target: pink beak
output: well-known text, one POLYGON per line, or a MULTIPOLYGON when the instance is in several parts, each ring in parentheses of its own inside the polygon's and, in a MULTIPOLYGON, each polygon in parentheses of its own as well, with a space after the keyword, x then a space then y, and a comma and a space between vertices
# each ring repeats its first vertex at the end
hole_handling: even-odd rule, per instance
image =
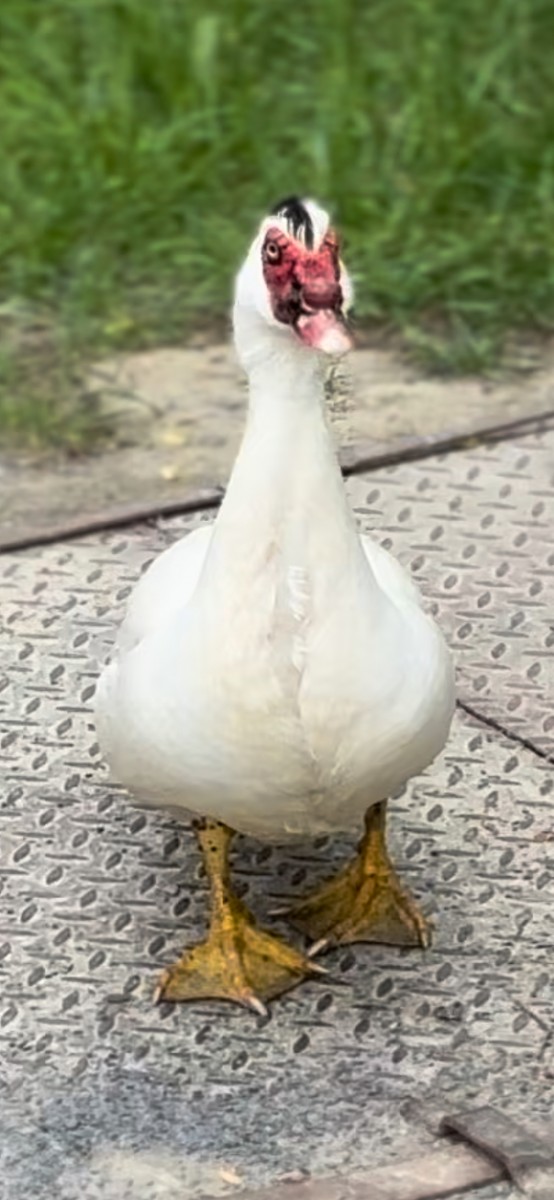
POLYGON ((302 300, 304 311, 297 320, 295 328, 298 335, 305 344, 329 354, 343 354, 351 348, 352 340, 342 315, 342 294, 340 285, 334 275, 330 278, 328 274, 323 275, 313 273, 305 279, 302 291, 302 300))
POLYGON ((301 340, 307 345, 331 355, 345 354, 352 347, 353 341, 342 316, 332 309, 320 309, 309 313, 303 314, 298 318, 295 327, 297 333, 301 340))

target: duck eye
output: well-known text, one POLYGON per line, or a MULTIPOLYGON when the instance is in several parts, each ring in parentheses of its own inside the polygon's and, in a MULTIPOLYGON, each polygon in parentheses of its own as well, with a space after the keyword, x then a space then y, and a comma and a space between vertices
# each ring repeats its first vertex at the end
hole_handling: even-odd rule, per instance
POLYGON ((269 241, 265 244, 265 253, 267 261, 273 264, 280 262, 282 256, 280 248, 275 241, 269 241))

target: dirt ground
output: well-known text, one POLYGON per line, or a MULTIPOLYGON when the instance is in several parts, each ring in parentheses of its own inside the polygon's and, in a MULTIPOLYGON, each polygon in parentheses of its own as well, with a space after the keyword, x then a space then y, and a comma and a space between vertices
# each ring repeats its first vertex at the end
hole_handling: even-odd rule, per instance
MULTIPOLYGON (((124 356, 94 365, 86 385, 97 395, 102 413, 109 417, 113 434, 107 447, 76 459, 0 455, 0 540, 25 532, 43 530, 69 519, 117 509, 130 504, 181 500, 200 488, 225 485, 239 441, 245 417, 245 385, 232 348, 225 344, 182 349, 163 349, 124 356)), ((401 448, 405 439, 474 432, 485 426, 539 414, 554 407, 554 348, 542 361, 539 368, 496 380, 473 378, 449 380, 427 377, 388 348, 360 349, 334 371, 329 388, 331 417, 344 462, 358 454, 401 448)))

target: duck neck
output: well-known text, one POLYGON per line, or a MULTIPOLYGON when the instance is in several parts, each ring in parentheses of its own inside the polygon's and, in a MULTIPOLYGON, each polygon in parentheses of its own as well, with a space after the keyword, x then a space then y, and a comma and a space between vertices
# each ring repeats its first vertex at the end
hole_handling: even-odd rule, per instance
POLYGON ((249 458, 251 445, 256 447, 256 456, 261 456, 260 469, 262 474, 269 472, 272 479, 275 471, 282 480, 288 480, 298 469, 298 463, 309 450, 310 440, 316 438, 311 453, 316 453, 323 444, 331 444, 324 408, 324 369, 318 355, 303 348, 292 347, 287 354, 277 352, 254 364, 249 371, 249 410, 244 438, 233 476, 241 469, 244 458, 249 458))
POLYGON ((325 412, 324 365, 320 356, 301 345, 287 344, 285 349, 278 343, 249 365, 249 411, 244 437, 232 474, 221 516, 224 521, 238 503, 243 521, 245 500, 252 505, 253 513, 278 518, 293 509, 298 512, 300 498, 316 500, 318 491, 333 481, 340 484, 341 496, 343 492, 336 455, 325 412))
POLYGON ((329 552, 359 543, 325 413, 324 366, 319 355, 302 346, 276 339, 246 363, 249 382, 249 411, 244 437, 216 523, 203 581, 213 583, 213 574, 241 569, 244 576, 257 571, 276 554, 301 565, 312 556, 313 530, 324 528, 329 552))

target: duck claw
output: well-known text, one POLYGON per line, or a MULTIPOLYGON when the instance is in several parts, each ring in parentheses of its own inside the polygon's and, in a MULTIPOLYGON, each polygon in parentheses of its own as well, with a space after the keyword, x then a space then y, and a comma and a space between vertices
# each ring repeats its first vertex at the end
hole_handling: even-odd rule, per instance
MULTIPOLYGON (((331 940, 329 937, 322 937, 314 942, 308 949, 307 952, 308 958, 311 959, 329 948, 331 940)), ((324 967, 323 969, 328 973, 324 967)))

